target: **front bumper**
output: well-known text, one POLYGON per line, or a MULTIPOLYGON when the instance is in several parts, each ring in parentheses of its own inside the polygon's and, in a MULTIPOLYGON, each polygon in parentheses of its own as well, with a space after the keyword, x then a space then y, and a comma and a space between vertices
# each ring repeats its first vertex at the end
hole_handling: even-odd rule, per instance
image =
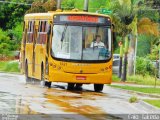
POLYGON ((91 84, 110 84, 111 82, 112 77, 112 73, 111 71, 109 72, 104 73, 90 74, 81 74, 67 73, 59 71, 53 71, 55 72, 51 72, 48 79, 51 82, 57 82, 72 83, 76 83, 91 84))

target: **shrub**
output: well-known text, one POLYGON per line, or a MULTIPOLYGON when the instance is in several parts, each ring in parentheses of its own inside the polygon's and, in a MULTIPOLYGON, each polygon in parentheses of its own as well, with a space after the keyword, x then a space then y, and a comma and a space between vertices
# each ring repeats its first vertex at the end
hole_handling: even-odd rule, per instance
POLYGON ((132 96, 129 100, 130 103, 133 103, 138 101, 138 98, 136 96, 132 96))
POLYGON ((148 75, 153 75, 154 77, 155 73, 155 68, 152 63, 151 61, 141 57, 137 57, 136 64, 136 73, 143 75, 143 76, 148 75))
POLYGON ((138 40, 137 49, 138 47, 137 52, 137 56, 142 57, 147 56, 150 52, 150 46, 151 48, 150 41, 151 37, 146 35, 140 35, 138 36, 138 40))

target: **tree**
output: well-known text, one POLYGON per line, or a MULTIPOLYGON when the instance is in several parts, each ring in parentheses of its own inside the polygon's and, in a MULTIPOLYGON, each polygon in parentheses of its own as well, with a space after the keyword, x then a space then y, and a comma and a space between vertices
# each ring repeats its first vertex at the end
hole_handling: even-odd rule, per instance
MULTIPOLYGON (((13 28, 14 26, 15 28, 16 23, 19 22, 23 21, 23 17, 26 11, 27 10, 31 7, 29 5, 21 4, 5 3, 0 3, 0 27, 4 29, 4 30, 13 28)), ((27 3, 29 2, 25 2, 25 0, 5 0, 7 1, 17 3, 27 3)))
MULTIPOLYGON (((84 4, 84 0, 63 0, 62 4, 62 8, 65 10, 70 10, 76 8, 80 10, 83 10, 84 4)), ((89 12, 95 12, 101 8, 105 7, 106 1, 106 0, 89 0, 89 12)), ((107 0, 108 1, 110 0, 107 0)))
MULTIPOLYGON (((110 2, 112 3, 111 7, 113 10, 113 16, 112 14, 113 21, 116 25, 116 31, 120 34, 118 35, 122 36, 122 41, 124 41, 128 42, 128 39, 126 38, 128 34, 135 33, 136 29, 137 16, 136 16, 139 9, 140 9, 139 4, 141 1, 142 3, 145 1, 141 0, 118 0, 110 2)), ((126 42, 124 62, 124 66, 122 80, 124 81, 126 80, 127 66, 127 52, 128 54, 127 47, 128 49, 127 44, 126 42)), ((121 73, 120 72, 119 77, 121 77, 121 73)), ((122 67, 123 66, 120 66, 120 70, 122 67)), ((121 60, 120 63, 122 62, 121 60)))
MULTIPOLYGON (((125 38, 130 31, 131 31, 128 26, 129 25, 132 18, 127 16, 133 16, 129 9, 127 3, 124 4, 123 1, 121 1, 115 0, 117 1, 112 1, 111 3, 111 7, 113 11, 112 17, 113 21, 116 26, 115 28, 116 32, 120 35, 123 42, 125 41, 125 38)), ((120 56, 120 60, 119 73, 119 77, 121 77, 122 61, 122 56, 120 56)), ((126 57, 125 58, 125 64, 127 59, 126 58, 126 57)), ((125 57, 126 56, 127 52, 126 54, 125 52, 125 57)), ((126 68, 125 66, 124 69, 126 68)))
POLYGON ((69 10, 76 8, 76 0, 63 0, 62 5, 62 9, 69 10))
POLYGON ((0 58, 4 58, 5 56, 9 56, 9 54, 11 50, 11 45, 10 47, 11 42, 9 36, 8 38, 7 32, 4 32, 1 28, 0 31, 0 58))
POLYGON ((153 57, 149 57, 152 59, 157 57, 155 56, 157 55, 153 54, 154 49, 155 50, 154 48, 158 48, 156 47, 158 46, 160 42, 159 41, 160 37, 159 36, 160 34, 159 29, 158 25, 159 27, 158 23, 153 22, 148 18, 145 17, 141 19, 138 24, 138 33, 143 35, 147 36, 150 43, 151 48, 150 51, 151 55, 148 55, 153 57), (153 48, 153 52, 152 50, 153 48))
POLYGON ((50 11, 55 11, 56 9, 56 1, 55 0, 51 0, 45 1, 38 0, 34 2, 33 1, 31 8, 25 13, 42 13, 50 11))
POLYGON ((153 22, 148 18, 145 17, 141 19, 138 23, 138 33, 140 34, 144 34, 153 35, 158 37, 159 36, 159 32, 158 23, 153 22))

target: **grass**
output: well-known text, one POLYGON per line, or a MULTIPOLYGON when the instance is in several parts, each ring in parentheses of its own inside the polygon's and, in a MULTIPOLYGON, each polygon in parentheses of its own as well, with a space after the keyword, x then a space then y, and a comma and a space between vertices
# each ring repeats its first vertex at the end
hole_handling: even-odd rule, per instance
POLYGON ((112 85, 111 84, 112 87, 119 88, 127 90, 131 90, 139 92, 147 93, 154 94, 159 94, 160 96, 160 88, 148 87, 140 87, 126 86, 112 85))
MULTIPOLYGON (((142 85, 155 85, 155 79, 154 77, 149 76, 149 75, 144 77, 141 75, 136 75, 134 76, 127 76, 127 81, 125 82, 129 82, 142 85)), ((112 81, 114 82, 118 82, 122 80, 115 75, 112 76, 112 81)), ((156 85, 159 85, 160 87, 160 80, 157 80, 156 83, 156 85)))
POLYGON ((3 62, 0 62, 0 71, 5 72, 18 72, 16 73, 20 72, 19 68, 18 67, 18 62, 14 61, 13 62, 7 61, 3 62))
POLYGON ((146 102, 150 104, 159 108, 160 108, 160 100, 143 100, 146 102))

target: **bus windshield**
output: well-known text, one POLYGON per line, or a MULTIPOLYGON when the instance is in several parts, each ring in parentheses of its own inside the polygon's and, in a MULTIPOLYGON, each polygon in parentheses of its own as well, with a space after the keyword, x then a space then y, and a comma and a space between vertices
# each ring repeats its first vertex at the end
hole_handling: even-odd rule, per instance
POLYGON ((52 55, 54 58, 73 61, 106 61, 106 60, 111 58, 111 30, 109 27, 105 26, 85 26, 65 25, 54 25, 53 28, 52 47, 52 55))

